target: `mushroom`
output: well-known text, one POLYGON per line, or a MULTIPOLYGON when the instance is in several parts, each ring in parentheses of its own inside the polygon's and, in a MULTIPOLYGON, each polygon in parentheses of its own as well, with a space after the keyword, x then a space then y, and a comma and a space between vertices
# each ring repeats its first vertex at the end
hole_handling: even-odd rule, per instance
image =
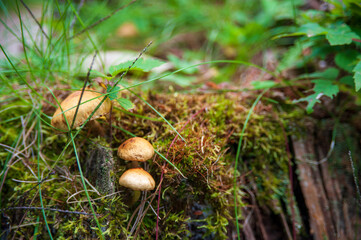
POLYGON ((155 187, 155 182, 153 178, 148 172, 141 168, 133 168, 124 172, 122 176, 120 177, 119 182, 120 185, 137 191, 142 191, 153 190, 155 187))
POLYGON ((123 159, 129 161, 134 161, 143 162, 151 158, 154 154, 154 149, 152 145, 146 140, 142 138, 138 137, 134 137, 127 140, 120 145, 118 149, 118 156, 123 159))
POLYGON ((131 189, 134 190, 132 197, 129 202, 130 207, 132 205, 139 199, 140 195, 140 191, 154 190, 155 186, 155 182, 153 178, 148 172, 141 168, 131 168, 124 172, 122 176, 120 177, 119 182, 120 185, 131 189))
POLYGON ((135 190, 132 199, 130 203, 131 205, 139 199, 140 195, 140 191, 153 190, 155 186, 155 182, 151 175, 143 169, 138 166, 138 162, 144 162, 149 159, 154 155, 154 149, 152 145, 146 140, 142 138, 138 137, 134 137, 127 140, 120 145, 118 149, 118 156, 123 159, 127 161, 131 161, 131 169, 127 170, 119 179, 119 184, 128 188, 135 190))
MULTIPOLYGON (((81 95, 81 91, 76 91, 71 94, 60 104, 61 108, 59 107, 54 114, 51 121, 51 125, 61 130, 68 131, 68 127, 64 117, 65 116, 70 127, 71 127, 79 100, 81 95)), ((90 89, 84 91, 75 121, 73 127, 74 128, 82 125, 95 109, 103 99, 102 94, 90 89)), ((111 108, 111 102, 109 98, 106 99, 93 115, 90 120, 93 120, 104 116, 110 112, 111 108)))

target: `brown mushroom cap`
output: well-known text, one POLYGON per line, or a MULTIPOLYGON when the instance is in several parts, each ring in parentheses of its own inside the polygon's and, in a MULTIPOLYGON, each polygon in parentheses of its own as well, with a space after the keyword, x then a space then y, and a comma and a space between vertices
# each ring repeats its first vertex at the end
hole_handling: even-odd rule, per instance
POLYGON ((148 172, 141 168, 133 168, 124 172, 122 176, 120 177, 119 182, 120 185, 134 190, 142 191, 149 190, 153 190, 155 187, 155 182, 153 178, 148 172))
POLYGON ((138 137, 134 137, 127 140, 120 145, 118 149, 118 156, 123 159, 129 161, 145 161, 151 158, 154 154, 154 149, 152 145, 146 140, 142 138, 138 137))
MULTIPOLYGON (((81 94, 81 91, 76 91, 68 96, 60 105, 60 107, 55 112, 51 121, 51 125, 59 129, 66 131, 69 130, 61 110, 61 107, 67 120, 69 125, 71 126, 81 94)), ((79 108, 73 128, 75 128, 83 124, 90 115, 102 100, 103 98, 102 94, 94 91, 85 90, 82 97, 81 102, 82 103, 79 108), (93 100, 86 102, 91 99, 93 100)), ((94 114, 90 120, 96 119, 109 113, 111 108, 111 102, 109 98, 106 99, 94 114)))

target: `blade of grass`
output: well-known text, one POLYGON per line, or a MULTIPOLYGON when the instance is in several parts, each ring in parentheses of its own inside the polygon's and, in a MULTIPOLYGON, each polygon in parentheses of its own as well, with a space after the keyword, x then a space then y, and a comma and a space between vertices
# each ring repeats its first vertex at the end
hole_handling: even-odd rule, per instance
POLYGON ((185 177, 181 171, 172 163, 164 156, 159 152, 156 150, 154 150, 156 153, 168 163, 176 170, 180 173, 182 177, 186 178, 188 177, 185 177))
POLYGON ((269 89, 265 89, 262 93, 260 93, 252 105, 249 111, 242 129, 241 132, 237 149, 234 170, 234 176, 233 180, 234 186, 233 185, 234 204, 235 218, 237 233, 238 240, 240 240, 241 239, 240 234, 240 229, 238 221, 238 217, 237 198, 237 172, 238 162, 240 159, 240 153, 242 145, 243 138, 249 119, 250 119, 254 109, 257 104, 260 100, 261 98, 269 89))
MULTIPOLYGON (((165 77, 182 71, 190 68, 202 65, 214 63, 227 63, 242 64, 254 67, 262 70, 270 74, 275 77, 276 77, 276 75, 266 69, 254 64, 242 61, 226 60, 219 60, 215 61, 210 61, 197 64, 182 68, 173 72, 142 82, 128 87, 124 87, 120 89, 116 90, 114 90, 115 86, 119 83, 122 78, 131 68, 134 64, 134 61, 133 63, 127 70, 127 71, 122 74, 120 78, 113 87, 107 94, 108 95, 119 92, 125 90, 131 91, 131 93, 138 97, 140 99, 144 102, 151 108, 176 132, 178 136, 180 136, 182 140, 186 142, 185 140, 175 129, 158 111, 147 102, 139 96, 132 91, 130 89, 134 87, 158 80, 165 77)), ((108 79, 110 80, 114 77, 110 78, 108 79)))
MULTIPOLYGON (((85 121, 78 129, 74 135, 74 139, 76 137, 87 123, 90 120, 97 110, 105 100, 106 98, 106 96, 105 96, 94 110, 85 121)), ((72 142, 73 141, 68 141, 66 145, 64 147, 62 151, 59 155, 58 157, 52 165, 49 171, 48 175, 49 175, 65 152, 66 150, 72 142)), ((51 93, 53 97, 54 95, 51 90, 47 87, 51 93)), ((59 132, 64 132, 63 130, 57 129, 59 132)), ((62 113, 66 112, 68 110, 62 110, 62 113)), ((84 102, 80 104, 83 104, 89 101, 85 101, 84 102)), ((56 129, 57 128, 55 128, 49 124, 52 128, 56 129)), ((92 99, 88 100, 90 101, 94 99, 92 99)), ((95 99, 97 98, 93 98, 95 99)), ((74 106, 73 108, 75 108, 74 106)))
MULTIPOLYGON (((18 14, 19 21, 20 25, 21 35, 22 39, 21 37, 22 42, 21 40, 23 46, 23 50, 25 58, 27 64, 29 69, 32 69, 31 65, 30 67, 30 62, 28 57, 25 42, 25 40, 23 28, 23 23, 20 10, 19 7, 18 1, 16 1, 16 3, 18 14)), ((33 71, 29 71, 31 75, 32 79, 36 79, 33 73, 33 71)), ((26 4, 22 2, 22 0, 20 1, 24 4, 26 4)))
MULTIPOLYGON (((66 117, 65 116, 64 112, 63 115, 63 116, 66 122, 67 126, 68 127, 72 145, 73 145, 74 152, 76 159, 81 180, 84 190, 86 196, 93 215, 94 219, 96 222, 98 229, 100 233, 100 237, 104 240, 104 234, 101 228, 101 226, 98 219, 92 204, 91 201, 86 185, 83 174, 79 158, 77 151, 76 146, 74 139, 75 138, 72 132, 71 131, 70 126, 66 117)), ((63 110, 60 104, 55 96, 52 91, 48 88, 52 95, 53 96, 62 112, 64 111, 63 110)), ((106 96, 102 99, 105 100, 106 96)), ((101 103, 97 106, 100 107, 101 103)), ((96 110, 94 110, 93 113, 94 114, 96 110)), ((90 116, 87 120, 90 118, 91 118, 90 116)))
MULTIPOLYGON (((80 17, 78 13, 73 5, 70 1, 71 0, 67 0, 67 1, 76 17, 83 28, 86 29, 86 27, 84 23, 80 17)), ((85 32, 88 38, 96 51, 99 52, 99 51, 95 43, 91 37, 88 31, 89 30, 85 30, 85 32)))
MULTIPOLYGON (((70 34, 69 31, 71 22, 63 20, 61 22, 63 25, 63 34, 59 37, 59 41, 62 39, 64 39, 65 43, 65 49, 62 51, 65 51, 67 62, 67 72, 69 76, 70 70, 70 42, 66 40, 68 35, 70 34)), ((60 18, 61 19, 65 18, 67 15, 67 13, 69 6, 68 4, 65 8, 63 13, 60 18)), ((60 14, 61 11, 59 3, 59 1, 57 0, 55 3, 60 14)), ((63 64, 60 65, 63 66, 63 64)))
POLYGON ((33 238, 31 239, 36 240, 37 239, 37 235, 39 230, 39 222, 40 218, 38 215, 36 222, 35 228, 34 229, 33 238))
POLYGON ((0 47, 6 58, 11 65, 12 67, 20 78, 31 91, 36 95, 48 103, 53 106, 54 104, 47 100, 43 98, 43 96, 34 89, 24 78, 18 71, 17 69, 12 62, 6 52, 1 44, 0 43, 0 47))
MULTIPOLYGON (((112 94, 117 93, 121 91, 128 90, 132 88, 140 86, 145 84, 150 83, 163 78, 183 71, 187 69, 203 65, 217 63, 226 63, 237 64, 241 64, 257 68, 263 71, 268 73, 274 77, 276 78, 277 77, 274 73, 269 71, 266 69, 254 64, 247 62, 243 61, 229 60, 218 60, 214 61, 209 61, 200 63, 185 67, 169 73, 150 79, 124 88, 117 90, 112 90, 108 92, 108 94, 112 94)), ((113 79, 115 77, 108 77, 110 78, 106 78, 109 80, 113 79)))
POLYGON ((133 91, 129 89, 127 90, 130 92, 147 105, 155 112, 157 113, 157 115, 161 117, 172 129, 184 142, 187 142, 181 135, 172 125, 164 116, 160 113, 150 104, 144 99, 133 91))
MULTIPOLYGON (((1 173, 0 195, 0 204, 1 206, 2 191, 5 181, 9 169, 10 169, 8 165, 9 165, 9 162, 11 162, 14 155, 14 153, 12 150, 7 156, 7 158, 6 158, 3 170, 1 173)), ((26 126, 27 125, 19 127, 20 132, 12 147, 13 149, 17 149, 17 148, 19 145, 23 135, 23 131, 26 126)), ((28 122, 30 122, 33 120, 34 110, 33 108, 27 115, 29 116, 28 122)))
POLYGON ((104 21, 105 21, 114 15, 121 10, 125 9, 126 8, 135 2, 136 2, 136 0, 132 0, 131 2, 127 4, 120 7, 107 16, 103 18, 102 18, 94 23, 88 26, 79 32, 68 38, 68 40, 70 40, 79 35, 87 31, 96 26, 104 21))
POLYGON ((145 116, 144 116, 130 112, 117 107, 115 107, 113 106, 114 109, 121 112, 125 113, 125 114, 139 118, 148 120, 157 122, 161 122, 162 120, 163 119, 158 119, 145 116))
POLYGON ((30 104, 32 103, 28 100, 24 98, 19 94, 19 90, 17 89, 16 91, 14 88, 10 83, 8 78, 6 78, 4 74, 0 73, 0 79, 4 82, 2 83, 6 84, 7 88, 10 89, 13 94, 26 103, 30 104))
POLYGON ((2 2, 4 1, 0 1, 0 8, 5 14, 7 17, 9 14, 9 13, 4 3, 2 2))
MULTIPOLYGON (((49 36, 47 37, 46 46, 44 53, 44 58, 43 64, 44 62, 43 68, 45 69, 50 68, 60 61, 52 61, 52 58, 54 54, 54 52, 59 52, 59 50, 55 47, 57 46, 53 46, 53 36, 54 18, 49 16, 48 21, 48 26, 49 36)), ((55 12, 55 7, 53 6, 54 2, 55 1, 46 1, 44 4, 42 12, 41 22, 42 26, 45 20, 46 16, 45 15, 50 13, 51 16, 54 16, 55 12), (49 11, 47 10, 50 9, 49 11)), ((46 77, 42 79, 44 84, 45 80, 49 78, 49 76, 53 77, 54 79, 54 74, 52 71, 48 71, 46 77)), ((41 45, 44 40, 42 35, 41 38, 42 36, 41 43, 41 45)), ((61 55, 59 58, 62 59, 61 55)))
POLYGON ((49 39, 48 35, 45 32, 42 26, 38 21, 30 9, 24 2, 25 1, 21 0, 20 1, 27 10, 33 19, 39 27, 42 32, 47 39, 49 39))
MULTIPOLYGON (((2 197, 2 187, 5 181, 7 168, 8 168, 8 164, 14 153, 13 152, 9 152, 5 160, 3 169, 0 174, 1 175, 1 179, 0 184, 1 182, 0 191, 0 208, 2 208, 2 202, 3 204, 2 197)), ((18 146, 20 139, 22 135, 21 130, 17 137, 14 141, 11 147, 14 148, 16 148, 18 146)))
POLYGON ((70 129, 72 129, 74 125, 78 112, 81 102, 86 86, 89 80, 90 72, 93 66, 97 53, 97 51, 96 51, 93 57, 89 70, 85 79, 84 82, 80 97, 76 108, 74 116, 70 129))
MULTIPOLYGON (((0 18, 0 21, 2 24, 10 34, 14 36, 20 43, 21 41, 20 37, 16 35, 16 33, 3 21, 4 20, 0 18)), ((29 50, 33 50, 30 46, 26 45, 26 46, 28 49, 29 50)))
MULTIPOLYGON (((33 44, 31 45, 25 45, 28 46, 28 50, 34 52, 34 54, 38 53, 41 57, 42 53, 42 46, 38 46, 38 41, 37 41, 33 38, 36 38, 36 34, 34 37, 34 29, 31 27, 27 27, 22 20, 21 13, 21 11, 20 10, 18 16, 19 22, 22 21, 22 31, 26 30, 27 35, 26 35, 28 42, 30 42, 33 44)), ((21 39, 18 38, 18 39, 21 43, 23 40, 23 38, 21 39)), ((19 3, 17 2, 16 2, 17 4, 19 3)))
MULTIPOLYGON (((47 219, 44 208, 43 199, 42 200, 41 179, 40 162, 41 136, 41 122, 39 118, 37 118, 37 124, 36 126, 38 134, 37 135, 37 160, 38 174, 38 178, 39 186, 38 184, 39 196, 40 202, 42 210, 41 209, 43 216, 45 225, 49 235, 50 239, 53 239, 51 232, 51 231, 48 224, 47 219)), ((41 111, 41 104, 40 107, 38 111, 41 111)))

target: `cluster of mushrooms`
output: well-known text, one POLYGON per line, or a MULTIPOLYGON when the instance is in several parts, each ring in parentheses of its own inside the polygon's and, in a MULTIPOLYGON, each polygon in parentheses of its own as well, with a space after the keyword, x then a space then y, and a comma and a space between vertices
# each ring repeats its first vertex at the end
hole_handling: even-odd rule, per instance
MULTIPOLYGON (((134 137, 127 140, 119 146, 118 151, 118 156, 123 159, 129 161, 134 161, 137 165, 137 162, 144 162, 152 158, 154 154, 154 150, 152 145, 146 140, 142 138, 138 137, 134 137)), ((138 167, 129 169, 123 173, 119 180, 119 185, 135 190, 140 191, 153 190, 155 187, 155 182, 152 176, 146 171, 143 168, 138 167)))
MULTIPOLYGON (((128 170, 120 177, 119 182, 122 186, 138 191, 154 190, 155 186, 155 182, 152 176, 142 168, 138 167, 138 162, 144 162, 151 158, 154 154, 153 146, 146 140, 138 137, 134 137, 129 139, 120 145, 118 149, 118 156, 127 161, 134 161, 133 164, 136 168, 132 168, 128 170)), ((68 131, 70 126, 73 129, 82 125, 101 102, 103 98, 102 94, 97 92, 92 89, 86 89, 83 93, 74 124, 73 121, 82 91, 77 91, 69 95, 60 105, 54 114, 51 123, 52 126, 63 131, 68 131)), ((107 97, 105 100, 92 116, 89 122, 94 122, 93 120, 106 116, 111 111, 111 100, 107 97)))

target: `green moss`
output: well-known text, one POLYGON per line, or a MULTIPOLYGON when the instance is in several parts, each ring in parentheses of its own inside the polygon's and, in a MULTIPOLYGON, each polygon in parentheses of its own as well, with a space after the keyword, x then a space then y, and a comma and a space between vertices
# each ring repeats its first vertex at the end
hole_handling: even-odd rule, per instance
MULTIPOLYGON (((162 159, 157 156, 146 164, 158 185, 163 165, 166 172, 162 181, 162 192, 160 206, 159 236, 163 239, 187 239, 197 235, 207 238, 228 239, 228 233, 234 224, 233 175, 236 149, 242 128, 248 113, 249 104, 240 101, 239 96, 234 94, 208 95, 149 95, 142 96, 163 115, 180 132, 187 142, 183 142, 179 137, 175 140, 176 134, 165 122, 152 120, 160 117, 147 106, 133 98, 136 106, 131 115, 114 109, 112 121, 113 126, 111 148, 115 157, 117 147, 130 136, 120 128, 147 139, 170 161, 178 167, 187 178, 185 179, 162 159), (147 117, 147 119, 137 117, 133 114, 147 117)), ((288 184, 288 163, 284 135, 297 132, 295 128, 282 128, 300 117, 299 113, 280 113, 270 106, 259 104, 251 118, 243 139, 240 163, 237 170, 237 205, 243 207, 250 203, 243 187, 251 185, 257 189, 257 201, 265 205, 274 206, 273 199, 283 199, 287 202, 286 192, 288 184)), ((43 127, 42 151, 45 161, 40 162, 40 171, 49 174, 49 166, 57 161, 51 180, 42 184, 42 193, 45 206, 74 211, 91 212, 85 197, 76 164, 72 147, 68 148, 63 157, 58 158, 68 140, 66 135, 54 135, 49 128, 43 127)), ((127 168, 125 161, 115 158, 115 168, 111 176, 115 178, 115 185, 117 194, 102 198, 88 185, 89 194, 94 201, 94 206, 106 235, 113 239, 124 239, 129 233, 130 229, 138 215, 136 211, 140 200, 132 206, 127 206, 129 192, 118 185, 117 180, 127 168), (127 228, 134 212, 135 217, 127 228)), ((70 214, 65 218, 60 212, 49 212, 46 216, 50 219, 55 238, 61 239, 97 237, 93 217, 88 215, 70 214)), ((136 233, 140 239, 155 239, 156 216, 151 208, 146 208, 150 203, 155 212, 157 208, 157 194, 153 199, 154 192, 150 192, 144 209, 148 209, 143 219, 136 224, 136 233)), ((7 197, 24 200, 23 193, 35 185, 25 183, 14 183, 9 179, 16 178, 24 180, 35 179, 20 162, 9 171, 5 187, 13 190, 7 197)), ((76 139, 79 156, 82 162, 87 160, 87 151, 95 144, 102 143, 101 139, 89 138, 89 134, 85 129, 76 139)), ((24 201, 34 198, 33 206, 40 202, 35 188, 24 201)), ((26 223, 34 222, 38 215, 26 216, 26 223)), ((36 169, 36 159, 32 159, 31 168, 36 169)), ((42 226, 41 236, 46 236, 46 229, 42 226)), ((94 187, 98 183, 90 182, 94 187)))

